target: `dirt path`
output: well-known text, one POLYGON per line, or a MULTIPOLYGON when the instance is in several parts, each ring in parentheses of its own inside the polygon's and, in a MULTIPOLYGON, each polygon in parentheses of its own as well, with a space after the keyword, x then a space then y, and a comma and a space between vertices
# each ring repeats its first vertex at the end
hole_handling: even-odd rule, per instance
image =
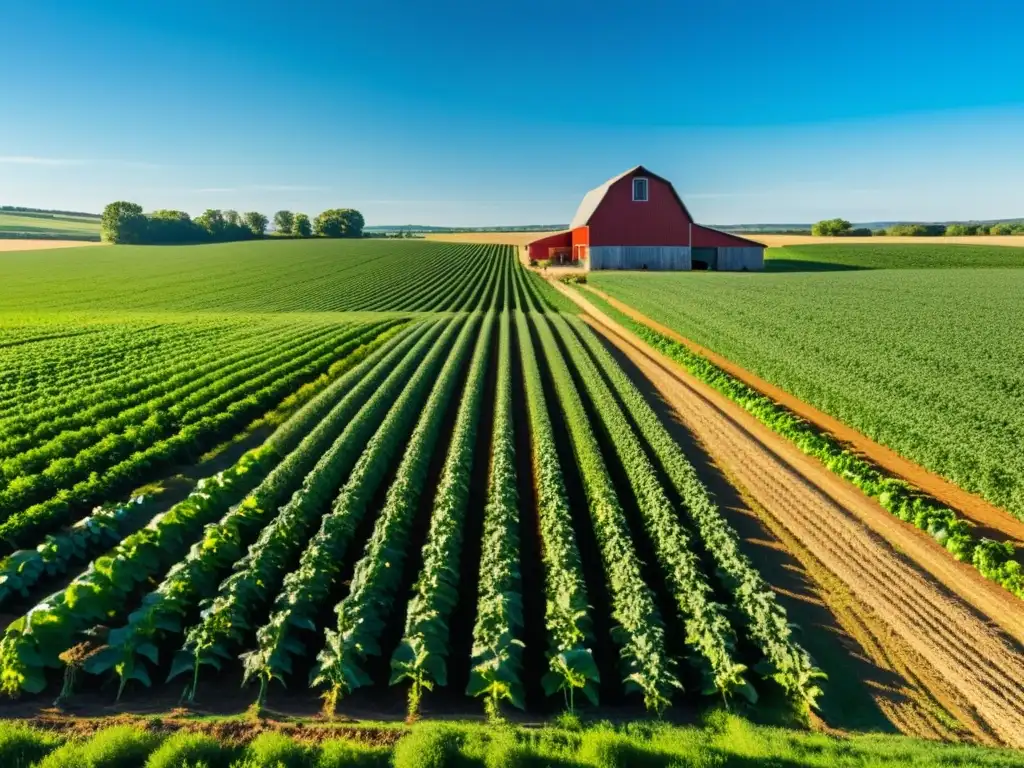
POLYGON ((591 286, 585 286, 587 290, 599 296, 621 312, 696 352, 727 372, 843 442, 852 446, 866 457, 891 473, 904 479, 958 512, 978 526, 980 535, 1000 540, 1010 540, 1024 546, 1024 522, 1012 517, 1009 513, 978 496, 963 490, 943 478, 904 458, 890 449, 870 439, 859 432, 707 348, 695 343, 677 332, 645 316, 630 306, 591 286))
POLYGON ((966 566, 955 562, 944 550, 887 512, 722 396, 684 372, 678 365, 656 352, 581 298, 599 331, 630 358, 651 381, 726 473, 746 490, 751 498, 805 547, 966 700, 987 729, 1004 743, 1024 748, 1024 649, 1010 637, 1024 638, 1024 611, 1019 601, 966 566), (942 585, 955 583, 963 601, 942 585), (997 619, 1005 633, 986 617, 997 619))

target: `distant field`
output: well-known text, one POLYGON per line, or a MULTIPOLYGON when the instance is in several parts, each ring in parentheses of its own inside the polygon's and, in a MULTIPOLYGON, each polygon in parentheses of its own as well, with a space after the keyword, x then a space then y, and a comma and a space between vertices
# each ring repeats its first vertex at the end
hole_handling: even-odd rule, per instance
POLYGON ((881 244, 885 243, 916 244, 929 244, 990 245, 1008 247, 1024 247, 1024 236, 968 236, 910 237, 888 236, 852 237, 818 237, 807 235, 781 235, 741 233, 743 237, 762 243, 770 247, 778 247, 795 245, 858 244, 881 244))
POLYGON ((60 214, 25 213, 0 212, 0 238, 71 238, 100 240, 100 222, 98 218, 76 216, 60 214))
MULTIPOLYGON (((783 274, 687 273, 591 273, 590 283, 683 335, 707 347, 946 478, 1024 518, 1024 334, 1024 270, 990 268, 835 271, 811 261, 811 269, 783 274)), ((785 249, 791 267, 813 250, 839 262, 885 267, 884 251, 849 248, 845 254, 825 245, 806 249, 785 249)), ((921 260, 933 259, 946 268, 964 256, 955 245, 945 254, 906 254, 912 245, 890 253, 889 264, 921 267, 921 260)), ((981 253, 977 260, 993 259, 992 254, 981 253)))
POLYGON ((553 233, 549 231, 537 231, 535 232, 479 232, 457 233, 446 233, 426 234, 425 239, 438 241, 476 243, 488 243, 514 245, 523 245, 553 233))
POLYGON ((1021 248, 1010 248, 985 245, 962 245, 943 242, 939 246, 914 242, 908 243, 905 238, 898 244, 868 242, 851 244, 830 242, 817 245, 801 245, 767 249, 766 255, 766 270, 775 272, 794 271, 830 271, 848 269, 901 269, 987 267, 1024 267, 1024 238, 1020 242, 1021 248))
POLYGON ((479 279, 487 256, 502 250, 477 245, 406 240, 271 240, 192 246, 121 246, 90 249, 87 259, 71 250, 0 254, 0 311, 169 310, 280 312, 361 311, 388 309, 411 311, 448 309, 456 294, 447 294, 429 277, 440 271, 451 276, 451 283, 465 287, 479 279))

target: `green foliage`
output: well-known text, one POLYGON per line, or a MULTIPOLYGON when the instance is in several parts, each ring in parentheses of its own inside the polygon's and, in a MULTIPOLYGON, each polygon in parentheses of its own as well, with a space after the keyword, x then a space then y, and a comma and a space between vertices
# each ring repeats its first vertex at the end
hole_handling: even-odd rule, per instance
POLYGON ((124 201, 116 201, 105 206, 101 219, 101 239, 106 242, 128 244, 145 242, 147 222, 140 205, 124 201))
POLYGON ((342 696, 370 682, 363 664, 367 658, 383 653, 378 641, 391 615, 398 594, 411 531, 432 456, 439 440, 445 415, 460 379, 461 373, 479 327, 479 315, 475 313, 464 324, 444 365, 440 371, 408 442, 363 556, 357 563, 348 594, 335 608, 337 619, 336 630, 326 629, 324 649, 318 655, 312 675, 313 683, 327 688, 328 701, 335 702, 342 696))
POLYGON ((252 233, 255 237, 264 237, 268 224, 268 219, 264 214, 253 211, 243 214, 243 223, 252 233))
MULTIPOLYGON (((432 344, 429 352, 401 394, 389 408, 384 419, 357 461, 328 514, 323 516, 320 528, 309 542, 299 561, 298 567, 287 575, 272 608, 270 618, 256 633, 257 648, 243 656, 245 680, 257 679, 260 684, 259 703, 264 702, 268 684, 275 679, 283 682, 291 674, 293 657, 307 652, 303 644, 294 634, 299 630, 317 630, 314 620, 331 590, 355 530, 394 459, 404 445, 425 398, 429 384, 437 373, 455 335, 464 322, 462 318, 438 321, 438 326, 444 329, 439 338, 426 337, 432 344)), ((385 401, 380 408, 388 408, 385 401)))
POLYGON ((206 768, 227 768, 232 760, 234 750, 210 736, 182 731, 169 737, 152 753, 144 764, 145 768, 194 768, 202 764, 206 768))
POLYGON ((329 740, 321 744, 319 756, 314 764, 315 768, 386 768, 391 765, 391 750, 386 747, 377 747, 354 741, 340 740, 329 740))
POLYGON ((526 315, 522 310, 527 301, 521 270, 517 275, 516 286, 519 292, 516 301, 515 323, 526 397, 531 439, 531 463, 535 480, 545 579, 548 671, 541 680, 548 695, 562 693, 569 709, 574 710, 577 691, 593 704, 597 704, 599 675, 591 650, 594 640, 591 625, 590 608, 564 480, 559 461, 551 418, 548 412, 539 366, 526 315))
POLYGON ((574 319, 573 327, 593 356, 628 411, 682 500, 685 512, 700 534, 703 544, 711 556, 736 608, 743 619, 748 636, 764 656, 754 669, 763 676, 772 678, 784 688, 790 696, 812 708, 821 692, 817 682, 823 676, 814 666, 810 657, 795 639, 793 627, 770 586, 742 552, 738 535, 723 515, 694 469, 645 398, 614 360, 608 351, 582 322, 574 319))
POLYGON ((909 224, 897 224, 889 227, 885 230, 885 234, 891 236, 942 236, 946 234, 946 226, 939 224, 929 224, 911 223, 909 224))
MULTIPOLYGON (((474 454, 494 321, 490 312, 483 321, 471 362, 464 394, 459 406, 450 446, 434 498, 430 527, 423 551, 423 566, 407 608, 404 636, 391 658, 392 684, 407 680, 411 683, 409 695, 409 716, 415 718, 418 714, 422 690, 447 683, 447 660, 449 644, 449 619, 457 603, 460 572, 458 566, 461 554, 462 528, 468 504, 470 478, 474 462, 474 454)), ((512 267, 507 261, 504 271, 512 267)))
POLYGON ((42 758, 59 744, 58 740, 53 736, 43 731, 36 730, 17 722, 0 722, 0 763, 6 768, 26 768, 42 758))
POLYGON ((16 252, 0 252, 0 312, 70 311, 77 313, 99 311, 193 311, 223 313, 295 313, 351 311, 446 311, 470 308, 494 260, 515 259, 512 246, 464 244, 417 240, 398 241, 379 239, 274 239, 252 240, 248 242, 211 244, 203 247, 168 246, 158 249, 130 246, 99 250, 103 258, 84 257, 77 249, 33 252, 31 260, 16 252))
MULTIPOLYGON (((620 653, 620 667, 627 692, 641 692, 648 710, 662 712, 681 685, 675 675, 675 664, 665 651, 663 621, 657 610, 650 587, 643 580, 640 561, 621 505, 581 398, 566 362, 554 339, 543 313, 531 313, 532 324, 538 335, 553 378, 559 404, 564 414, 588 502, 588 509, 600 551, 612 609, 612 619, 617 624, 612 634, 620 653)), ((536 299, 527 299, 527 305, 534 305, 536 299)))
POLYGON ((309 218, 305 213, 295 213, 292 231, 295 236, 302 237, 309 237, 312 233, 312 229, 309 218))
POLYGON ((276 231, 284 235, 291 235, 296 221, 296 216, 293 212, 286 210, 280 210, 275 213, 273 220, 276 231))
POLYGON ((315 234, 325 237, 337 238, 344 237, 361 237, 364 224, 363 216, 359 211, 352 209, 328 209, 316 217, 313 227, 315 234))
POLYGON ((470 677, 466 693, 484 697, 489 717, 498 718, 500 702, 507 701, 519 708, 525 707, 522 679, 522 634, 523 628, 521 582, 519 567, 519 514, 516 481, 514 433, 512 415, 511 342, 510 317, 507 308, 500 315, 495 404, 487 498, 484 514, 476 621, 474 627, 470 677))
MULTIPOLYGON (((698 275, 591 275, 591 283, 688 338, 720 354, 961 487, 980 495, 1024 519, 1024 451, 1017 435, 1024 433, 1024 400, 1016 384, 1020 359, 1024 359, 1024 314, 1020 310, 1024 271, 980 270, 908 270, 853 273, 749 276, 717 274, 705 281, 698 275)), ((922 255, 960 246, 916 246, 902 248, 922 255)), ((1019 249, 993 247, 994 251, 1023 254, 1019 249)))
POLYGON ((245 751, 244 759, 255 767, 278 768, 312 768, 315 764, 315 750, 300 743, 281 733, 271 731, 259 734, 247 747, 245 751))
MULTIPOLYGON (((657 559, 687 628, 686 637, 690 662, 703 675, 703 693, 725 696, 741 695, 753 703, 758 695, 744 677, 747 668, 736 660, 736 636, 725 614, 725 607, 715 601, 712 588, 703 572, 692 536, 681 524, 678 513, 669 499, 643 445, 601 374, 565 321, 559 316, 553 314, 551 324, 579 375, 608 437, 624 469, 638 504, 649 539, 653 542, 657 559)), ((586 327, 577 326, 583 333, 586 327)))
MULTIPOLYGON (((226 525, 265 526, 244 557, 234 560, 234 573, 222 582, 200 622, 188 629, 185 644, 176 657, 169 676, 190 672, 189 700, 194 700, 201 666, 208 665, 217 669, 239 647, 259 610, 265 608, 300 548, 329 502, 331 494, 356 461, 358 452, 383 418, 382 405, 395 397, 425 353, 431 334, 423 335, 430 325, 423 325, 381 347, 337 382, 336 391, 346 393, 273 473, 265 488, 258 488, 252 496, 253 503, 222 523, 226 525), (274 504, 285 496, 303 472, 305 478, 286 504, 275 510, 274 504)), ((189 605, 183 586, 169 605, 177 615, 185 612, 189 605)), ((224 558, 204 557, 206 567, 219 570, 224 567, 224 558)))
POLYGON ((402 739, 395 748, 393 758, 394 768, 448 768, 457 764, 464 735, 458 728, 440 723, 426 723, 413 728, 411 733, 402 739))
POLYGON ((136 768, 145 764, 148 756, 154 751, 161 742, 161 736, 155 733, 143 730, 135 726, 126 725, 109 727, 100 731, 86 741, 72 741, 52 752, 39 764, 39 768, 136 768))
POLYGON ((813 224, 811 230, 812 235, 817 236, 839 236, 847 234, 852 228, 852 224, 849 221, 839 218, 822 220, 813 224))
POLYGON ((685 346, 622 314, 595 296, 604 309, 624 323, 652 346, 683 365, 689 372, 731 399, 768 427, 790 440, 804 453, 820 460, 831 470, 850 481, 892 514, 926 532, 959 560, 972 563, 984 577, 1002 585, 1010 592, 1024 599, 1024 571, 1014 559, 1014 548, 1011 542, 999 543, 973 537, 967 522, 957 516, 954 511, 923 495, 910 484, 892 477, 826 432, 820 431, 787 409, 738 380, 685 346))
MULTIPOLYGON (((767 249, 765 267, 767 271, 824 271, 847 268, 872 269, 955 269, 985 267, 1024 267, 1024 249, 1004 246, 917 243, 841 244, 828 243, 821 245, 789 246, 767 249)), ((602 275, 597 278, 599 282, 607 278, 602 275)))

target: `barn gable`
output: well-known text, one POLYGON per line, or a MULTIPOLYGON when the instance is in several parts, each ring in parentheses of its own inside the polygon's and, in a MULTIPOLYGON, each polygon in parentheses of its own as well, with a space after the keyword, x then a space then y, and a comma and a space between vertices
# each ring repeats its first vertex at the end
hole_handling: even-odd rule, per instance
POLYGON ((678 193, 670 181, 638 165, 608 180, 585 195, 571 223, 569 233, 571 248, 566 255, 564 235, 556 242, 537 242, 531 251, 558 251, 560 259, 583 263, 590 269, 688 270, 693 269, 734 270, 758 270, 763 268, 764 245, 751 240, 696 224, 678 193))
POLYGON ((638 165, 610 179, 601 185, 589 191, 584 197, 570 225, 570 230, 589 225, 593 217, 613 186, 626 178, 641 177, 656 180, 665 185, 688 220, 692 219, 685 205, 670 181, 649 171, 645 167, 638 165))

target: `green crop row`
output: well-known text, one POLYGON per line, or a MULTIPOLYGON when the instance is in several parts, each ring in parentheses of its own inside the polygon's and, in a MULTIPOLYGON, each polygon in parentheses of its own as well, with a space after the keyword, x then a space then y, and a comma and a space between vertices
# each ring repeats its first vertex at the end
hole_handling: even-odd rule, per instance
POLYGON ((658 563, 686 626, 686 643, 690 650, 689 660, 702 674, 705 694, 718 693, 726 697, 737 693, 752 701, 756 701, 757 693, 744 676, 747 667, 736 661, 736 635, 725 614, 725 607, 714 600, 713 591, 704 573, 691 535, 684 527, 638 437, 612 392, 584 348, 560 316, 552 315, 551 325, 560 338, 623 468, 631 486, 658 563))
POLYGON ((441 329, 437 326, 429 332, 409 334, 406 339, 377 360, 353 389, 316 428, 338 438, 323 451, 287 504, 278 509, 242 558, 234 562, 233 573, 221 583, 198 623, 189 628, 183 648, 179 650, 171 671, 171 676, 190 670, 194 676, 189 691, 189 700, 195 697, 201 666, 208 665, 219 669, 223 660, 233 658, 259 611, 267 606, 338 487, 356 462, 362 449, 383 420, 387 406, 397 398, 441 329))
POLYGON ((681 498, 686 514, 698 531, 705 547, 710 554, 751 639, 764 656, 755 670, 780 684, 790 696, 812 708, 822 692, 816 681, 825 676, 816 669, 809 655, 796 640, 785 610, 779 605, 774 592, 741 549, 738 535, 725 518, 694 469, 645 398, 588 327, 575 318, 570 323, 605 375, 681 498))
MULTIPOLYGON (((411 333, 404 343, 398 345, 360 378, 311 433, 309 442, 288 456, 275 471, 273 483, 258 487, 243 503, 232 509, 216 524, 207 527, 201 540, 193 545, 187 556, 170 571, 162 583, 142 599, 141 606, 129 616, 127 624, 111 632, 103 649, 88 660, 85 668, 89 673, 102 674, 112 671, 120 678, 120 690, 133 678, 149 686, 151 678, 142 660, 158 663, 159 641, 182 632, 182 624, 201 600, 215 594, 219 580, 239 560, 245 547, 270 518, 275 531, 289 531, 276 525, 279 521, 292 522, 294 515, 307 511, 304 502, 315 501, 325 493, 330 495, 337 483, 324 490, 323 483, 330 483, 333 473, 341 474, 354 463, 354 456, 347 464, 334 458, 334 450, 326 452, 335 461, 325 462, 319 455, 341 431, 344 438, 359 434, 359 416, 353 416, 370 395, 387 397, 388 387, 380 381, 389 363, 400 358, 416 337, 411 333), (290 514, 282 515, 277 508, 299 484, 299 480, 308 471, 315 482, 300 487, 285 508, 290 514)), ((218 645, 204 645, 178 656, 171 672, 172 677, 186 669, 194 672, 191 692, 193 696, 201 661, 219 667, 218 645)), ((414 345, 401 366, 408 372, 423 358, 414 345)), ((256 589, 258 573, 248 573, 250 581, 241 580, 241 586, 256 589)), ((428 330, 418 345, 424 352, 433 337, 428 330)), ((376 424, 371 424, 361 432, 371 433, 376 424)), ((229 581, 229 589, 240 581, 229 581)))
POLYGON ((647 708, 660 712, 669 704, 672 692, 682 687, 674 673, 675 665, 665 650, 663 622, 656 607, 651 589, 644 581, 639 560, 626 519, 581 399, 566 363, 552 336, 543 316, 533 312, 531 317, 550 369, 560 407, 563 412, 586 495, 593 528, 599 547, 612 607, 612 618, 618 624, 612 636, 619 647, 624 682, 627 691, 641 691, 647 708))
POLYGON ((243 655, 245 680, 257 679, 260 684, 259 703, 265 701, 268 683, 275 678, 282 681, 291 671, 293 657, 307 652, 302 642, 294 635, 296 630, 317 631, 314 619, 332 591, 342 566, 342 561, 371 500, 383 481, 394 457, 399 454, 426 397, 430 384, 440 368, 456 333, 465 322, 465 318, 438 321, 445 329, 392 407, 357 461, 328 514, 323 517, 320 528, 311 540, 302 555, 297 568, 287 575, 272 608, 269 620, 256 631, 257 648, 243 655))
POLYGON ((306 378, 309 370, 323 370, 340 355, 349 351, 364 332, 363 328, 339 326, 339 330, 324 340, 322 333, 302 343, 275 349, 271 354, 246 361, 235 371, 208 377, 200 388, 190 392, 175 392, 139 409, 111 420, 102 427, 85 428, 74 435, 63 434, 2 463, 3 476, 0 480, 0 518, 17 508, 28 506, 61 489, 69 486, 164 438, 178 429, 219 413, 236 401, 277 382, 293 383, 299 376, 306 378))
POLYGON ((499 319, 497 375, 487 498, 484 513, 476 620, 474 625, 470 675, 466 693, 473 696, 484 696, 490 716, 498 716, 498 702, 507 700, 520 709, 525 706, 522 682, 522 603, 519 558, 519 514, 516 481, 514 431, 512 415, 511 342, 509 311, 504 309, 499 319))
MULTIPOLYGON (((95 561, 65 589, 55 593, 9 625, 0 641, 0 690, 10 694, 40 691, 46 685, 45 669, 61 666, 59 656, 74 645, 80 633, 96 623, 104 623, 121 614, 138 587, 179 560, 204 527, 259 485, 262 499, 277 499, 289 489, 285 480, 294 463, 314 463, 320 452, 322 436, 312 431, 343 395, 371 369, 387 348, 385 344, 303 406, 261 446, 244 454, 230 469, 199 481, 190 496, 153 520, 148 526, 126 537, 111 552, 95 561), (295 459, 280 461, 294 451, 295 459)), ((399 340, 392 337, 387 344, 395 345, 399 340)))
POLYGON ((542 681, 548 695, 562 691, 570 710, 575 709, 575 694, 578 690, 595 706, 598 702, 599 671, 593 657, 592 647, 594 642, 590 609, 579 550, 577 546, 565 483, 559 463, 553 429, 546 402, 539 366, 525 313, 517 309, 515 319, 524 383, 531 437, 531 461, 536 490, 538 518, 542 544, 546 599, 545 620, 548 636, 548 670, 542 681))
POLYGON ((408 605, 403 639, 392 655, 392 684, 410 680, 409 713, 411 717, 417 717, 422 690, 447 685, 447 660, 449 645, 449 619, 458 601, 463 526, 468 504, 470 478, 474 462, 474 453, 493 329, 495 322, 492 311, 485 317, 469 369, 465 391, 459 406, 451 442, 434 498, 430 527, 423 551, 423 565, 408 605))
MULTIPOLYGON (((325 646, 318 655, 312 675, 313 685, 326 688, 327 711, 333 714, 335 702, 356 688, 373 683, 365 669, 366 658, 383 654, 379 639, 392 614, 402 580, 416 514, 426 481, 432 455, 437 448, 448 407, 459 385, 462 371, 471 351, 486 334, 477 332, 481 322, 480 313, 474 313, 464 325, 436 381, 409 439, 395 477, 390 486, 363 555, 356 564, 347 596, 335 606, 336 628, 325 630, 325 646)), ((489 314, 483 321, 490 322, 489 314)))

